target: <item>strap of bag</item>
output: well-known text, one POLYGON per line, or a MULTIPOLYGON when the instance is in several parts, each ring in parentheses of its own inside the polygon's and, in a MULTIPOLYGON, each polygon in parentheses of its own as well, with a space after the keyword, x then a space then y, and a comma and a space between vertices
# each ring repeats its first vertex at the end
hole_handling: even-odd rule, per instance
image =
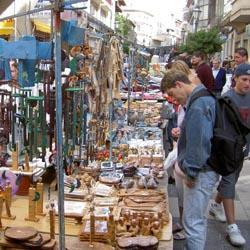
POLYGON ((206 89, 202 89, 200 90, 193 95, 192 96, 189 102, 189 108, 193 103, 194 101, 199 98, 205 96, 211 96, 215 98, 214 94, 213 93, 206 89))

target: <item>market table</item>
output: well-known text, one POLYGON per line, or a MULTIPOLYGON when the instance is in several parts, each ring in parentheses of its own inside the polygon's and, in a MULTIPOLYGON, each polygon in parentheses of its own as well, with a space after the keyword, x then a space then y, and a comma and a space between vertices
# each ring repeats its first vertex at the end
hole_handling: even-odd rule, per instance
MULTIPOLYGON (((3 227, 7 226, 11 227, 22 226, 29 226, 33 227, 43 233, 49 233, 49 219, 48 215, 46 216, 39 216, 39 222, 25 221, 24 218, 28 213, 28 196, 16 196, 12 201, 11 210, 12 214, 16 216, 16 220, 12 220, 2 219, 3 227)), ((66 218, 65 220, 66 248, 72 250, 89 249, 89 241, 80 241, 78 236, 82 225, 77 223, 75 219, 70 218, 66 218)), ((169 218, 169 222, 166 227, 165 231, 166 239, 168 239, 164 241, 160 240, 158 250, 173 250, 172 227, 172 218, 170 213, 169 218)), ((106 250, 113 249, 110 245, 96 242, 94 244, 94 248, 90 248, 98 250, 102 249, 106 250), (100 248, 100 246, 105 246, 105 248, 100 248)), ((3 249, 8 249, 12 245, 5 241, 1 236, 0 245, 3 249)), ((58 237, 58 224, 56 220, 56 228, 55 233, 57 234, 56 237, 58 237)), ((162 185, 164 185, 164 181, 162 179, 162 185)), ((52 196, 56 195, 56 193, 53 193, 52 196)), ((58 250, 58 247, 54 248, 58 250)))

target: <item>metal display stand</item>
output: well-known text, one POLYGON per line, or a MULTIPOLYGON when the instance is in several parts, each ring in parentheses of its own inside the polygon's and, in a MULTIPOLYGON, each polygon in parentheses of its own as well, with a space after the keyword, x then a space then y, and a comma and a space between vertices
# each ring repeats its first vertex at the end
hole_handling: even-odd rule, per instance
POLYGON ((65 235, 64 212, 64 174, 62 152, 63 143, 62 126, 62 92, 61 69, 61 21, 60 14, 64 9, 68 9, 73 10, 74 8, 68 6, 72 4, 81 2, 85 2, 88 0, 70 0, 66 1, 62 0, 55 0, 53 4, 40 8, 1 18, 0 17, 0 21, 2 21, 14 18, 28 15, 46 10, 50 10, 54 17, 54 23, 55 27, 54 31, 55 43, 55 71, 56 93, 56 144, 57 158, 56 163, 57 169, 58 191, 59 229, 59 250, 65 250, 65 235))

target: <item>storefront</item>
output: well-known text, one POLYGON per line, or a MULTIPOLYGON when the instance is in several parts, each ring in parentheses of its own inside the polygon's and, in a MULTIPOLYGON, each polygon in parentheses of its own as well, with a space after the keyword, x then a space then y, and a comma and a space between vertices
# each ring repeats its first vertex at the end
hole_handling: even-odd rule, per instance
POLYGON ((13 19, 9 19, 11 20, 8 20, 0 22, 0 37, 5 39, 8 40, 9 40, 12 34, 13 36, 15 31, 14 27, 14 23, 15 23, 13 19))

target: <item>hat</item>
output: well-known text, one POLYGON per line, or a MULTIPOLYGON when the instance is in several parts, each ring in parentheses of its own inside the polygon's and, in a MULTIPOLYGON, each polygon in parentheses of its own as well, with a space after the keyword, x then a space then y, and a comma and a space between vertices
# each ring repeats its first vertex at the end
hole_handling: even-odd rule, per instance
POLYGON ((250 64, 247 64, 243 63, 245 64, 240 64, 236 69, 234 73, 236 77, 237 76, 246 75, 250 75, 250 64))

